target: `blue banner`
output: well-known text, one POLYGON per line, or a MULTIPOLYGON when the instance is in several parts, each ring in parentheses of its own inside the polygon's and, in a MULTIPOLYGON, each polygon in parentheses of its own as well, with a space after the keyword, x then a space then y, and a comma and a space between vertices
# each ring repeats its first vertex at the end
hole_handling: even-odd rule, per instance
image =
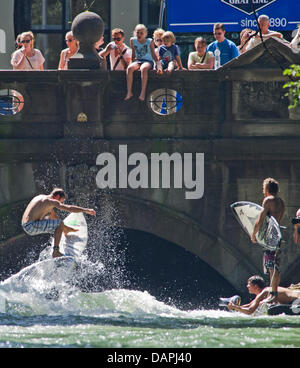
POLYGON ((253 6, 258 15, 265 14, 270 17, 270 29, 279 31, 290 30, 295 30, 300 22, 300 0, 252 0, 252 6, 250 0, 166 0, 167 29, 175 33, 208 32, 212 32, 213 25, 220 22, 224 24, 226 31, 240 31, 244 28, 256 29, 256 22, 253 10, 253 6))

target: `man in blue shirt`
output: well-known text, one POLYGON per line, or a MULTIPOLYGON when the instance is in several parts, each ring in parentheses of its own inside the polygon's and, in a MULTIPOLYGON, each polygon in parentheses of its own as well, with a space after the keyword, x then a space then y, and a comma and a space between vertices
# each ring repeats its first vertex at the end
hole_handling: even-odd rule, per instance
POLYGON ((216 40, 216 41, 212 42, 207 48, 207 51, 212 51, 215 55, 215 50, 218 48, 220 51, 220 65, 223 65, 228 62, 232 59, 237 57, 239 56, 239 52, 237 46, 231 41, 225 38, 225 29, 224 24, 220 23, 216 23, 214 26, 214 36, 216 40))

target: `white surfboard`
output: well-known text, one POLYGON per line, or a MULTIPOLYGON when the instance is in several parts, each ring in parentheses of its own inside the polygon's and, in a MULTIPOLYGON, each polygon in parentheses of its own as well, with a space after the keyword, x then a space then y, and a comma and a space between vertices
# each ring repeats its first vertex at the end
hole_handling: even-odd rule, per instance
POLYGON ((64 219, 64 224, 79 231, 74 232, 70 232, 66 237, 63 233, 60 244, 60 252, 64 254, 62 257, 52 258, 52 255, 54 239, 52 239, 52 245, 42 251, 38 261, 23 269, 0 283, 0 313, 4 313, 7 306, 7 301, 5 297, 5 293, 14 295, 16 293, 37 293, 48 299, 55 299, 59 297, 60 293, 66 289, 65 283, 71 283, 76 275, 76 268, 81 255, 87 244, 88 234, 86 221, 83 213, 72 213, 64 219))
MULTIPOLYGON (((81 255, 85 248, 87 244, 88 237, 87 224, 84 216, 82 212, 78 213, 72 213, 64 219, 64 225, 68 226, 77 230, 76 232, 69 232, 66 237, 63 233, 59 246, 61 254, 62 252, 66 256, 77 258, 81 255)), ((53 242, 54 245, 54 239, 53 242)))
MULTIPOLYGON (((238 221, 245 232, 251 237, 253 232, 254 226, 263 208, 259 205, 251 202, 244 201, 242 202, 237 202, 232 204, 231 208, 235 217, 238 221)), ((257 235, 256 234, 257 243, 265 249, 273 251, 277 249, 280 244, 282 237, 280 227, 278 223, 274 217, 270 216, 266 216, 264 221, 257 235)))

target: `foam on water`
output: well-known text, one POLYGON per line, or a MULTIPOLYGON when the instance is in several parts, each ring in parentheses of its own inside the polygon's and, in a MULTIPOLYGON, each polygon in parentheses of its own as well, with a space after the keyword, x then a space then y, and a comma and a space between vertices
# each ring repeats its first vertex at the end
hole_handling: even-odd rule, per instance
MULTIPOLYGON (((78 269, 70 267, 70 265, 59 267, 55 270, 54 263, 50 260, 37 263, 22 270, 17 274, 0 283, 0 312, 12 316, 23 316, 27 317, 40 316, 66 318, 66 317, 79 319, 90 318, 96 318, 101 323, 116 323, 131 326, 152 326, 164 328, 195 328, 201 325, 208 325, 218 327, 268 327, 284 325, 285 326, 299 324, 299 318, 284 316, 269 317, 264 315, 256 317, 220 310, 199 310, 184 311, 159 301, 146 291, 119 289, 106 290, 102 292, 82 292, 73 281, 73 276, 76 279, 78 269)), ((83 266, 91 267, 88 261, 83 259, 83 266)))
POLYGON ((209 310, 201 309, 186 311, 182 310, 158 300, 146 291, 130 290, 123 288, 108 288, 100 292, 86 292, 87 287, 81 287, 89 284, 89 278, 98 279, 110 272, 101 262, 91 263, 84 254, 77 263, 69 259, 51 259, 51 248, 46 248, 41 254, 39 260, 6 280, 0 283, 0 314, 15 317, 33 317, 66 318, 79 320, 89 318, 96 319, 100 323, 111 324, 115 323, 130 326, 152 326, 164 328, 196 328, 201 325, 207 325, 217 327, 262 327, 295 326, 299 324, 300 317, 276 316, 250 316, 239 313, 222 310, 209 310))

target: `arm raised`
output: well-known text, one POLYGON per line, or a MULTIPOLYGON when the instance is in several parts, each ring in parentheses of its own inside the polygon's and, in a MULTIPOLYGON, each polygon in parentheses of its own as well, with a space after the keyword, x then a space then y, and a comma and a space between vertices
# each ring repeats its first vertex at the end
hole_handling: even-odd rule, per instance
POLYGON ((64 204, 56 200, 50 200, 52 206, 60 210, 63 210, 69 212, 75 213, 79 213, 81 212, 86 213, 90 215, 95 216, 96 214, 95 210, 78 206, 64 204))

